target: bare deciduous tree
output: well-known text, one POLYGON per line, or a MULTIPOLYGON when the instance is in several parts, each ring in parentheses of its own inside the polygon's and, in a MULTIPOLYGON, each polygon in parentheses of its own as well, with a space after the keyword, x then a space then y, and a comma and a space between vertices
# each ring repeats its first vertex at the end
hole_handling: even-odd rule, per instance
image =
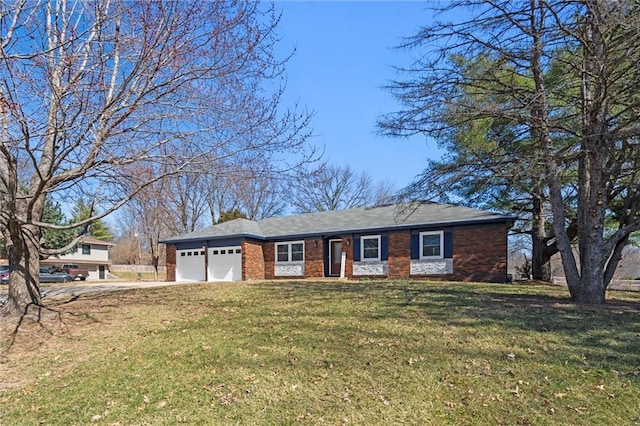
POLYGON ((87 224, 113 212, 153 182, 186 171, 204 170, 215 159, 237 158, 257 151, 268 154, 293 150, 304 151, 308 114, 283 112, 278 109, 282 89, 278 87, 284 64, 273 56, 273 44, 278 40, 274 32, 278 17, 260 3, 239 1, 211 2, 116 1, 80 2, 68 0, 17 1, 2 4, 0 16, 0 228, 6 241, 11 271, 8 299, 1 312, 8 315, 24 313, 29 306, 41 306, 38 271, 40 254, 51 255, 69 248, 40 252, 41 228, 60 229, 66 227, 42 222, 44 199, 50 195, 55 202, 84 198, 102 213, 68 225, 68 229, 87 224), (154 171, 146 181, 131 173, 137 163, 154 171), (273 94, 263 92, 265 78, 274 80, 276 89, 273 94))
POLYGON ((376 184, 371 176, 364 172, 359 174, 355 172, 348 166, 337 166, 324 163, 320 167, 293 177, 290 181, 291 190, 290 203, 298 213, 303 213, 333 210, 339 210, 364 206, 372 206, 387 203, 394 196, 392 185, 384 182, 376 184))

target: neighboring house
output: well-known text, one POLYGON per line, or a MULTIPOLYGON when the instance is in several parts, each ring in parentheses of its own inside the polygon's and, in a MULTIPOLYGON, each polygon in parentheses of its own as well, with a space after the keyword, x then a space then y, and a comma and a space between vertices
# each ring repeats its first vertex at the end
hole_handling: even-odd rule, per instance
POLYGON ((413 278, 494 282, 505 282, 507 278, 507 232, 516 217, 474 209, 435 203, 418 203, 321 212, 253 221, 244 219, 237 219, 162 241, 167 245, 166 264, 168 281, 236 281, 287 278, 347 277, 352 279, 365 278, 413 278))
POLYGON ((77 244, 75 250, 69 253, 55 257, 51 257, 40 262, 42 267, 46 267, 72 263, 77 264, 80 268, 84 268, 88 269, 89 275, 88 279, 94 280, 101 279, 106 279, 109 273, 109 255, 110 247, 114 246, 115 244, 84 235, 77 244))

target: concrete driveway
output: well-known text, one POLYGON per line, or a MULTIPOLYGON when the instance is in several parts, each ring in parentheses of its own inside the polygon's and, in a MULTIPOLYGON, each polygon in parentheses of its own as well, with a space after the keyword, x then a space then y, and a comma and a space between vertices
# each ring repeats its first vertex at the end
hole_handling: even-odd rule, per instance
MULTIPOLYGON (((183 283, 156 281, 152 282, 138 281, 127 282, 113 281, 89 281, 81 282, 77 281, 74 283, 45 285, 41 287, 41 293, 44 298, 67 297, 72 297, 85 294, 98 293, 137 288, 146 288, 188 284, 189 283, 183 283)), ((0 307, 6 302, 8 286, 3 284, 0 288, 0 307)))

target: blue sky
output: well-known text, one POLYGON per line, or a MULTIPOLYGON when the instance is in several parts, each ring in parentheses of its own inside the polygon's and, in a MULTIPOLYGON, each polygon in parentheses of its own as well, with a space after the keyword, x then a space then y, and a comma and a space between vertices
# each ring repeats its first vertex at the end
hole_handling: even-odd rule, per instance
POLYGON ((325 149, 325 158, 338 165, 349 165, 356 171, 366 171, 377 180, 389 181, 398 189, 410 183, 424 168, 428 158, 440 158, 435 141, 429 141, 422 137, 416 137, 409 140, 384 137, 376 134, 376 119, 382 114, 398 110, 400 106, 382 86, 396 76, 393 66, 408 66, 414 53, 393 48, 405 37, 414 35, 421 25, 427 25, 432 18, 432 12, 425 10, 427 3, 415 1, 276 1, 275 5, 283 14, 277 31, 281 37, 280 47, 284 53, 295 47, 296 51, 287 66, 287 87, 284 102, 290 105, 297 101, 316 113, 312 125, 316 136, 312 142, 325 149))

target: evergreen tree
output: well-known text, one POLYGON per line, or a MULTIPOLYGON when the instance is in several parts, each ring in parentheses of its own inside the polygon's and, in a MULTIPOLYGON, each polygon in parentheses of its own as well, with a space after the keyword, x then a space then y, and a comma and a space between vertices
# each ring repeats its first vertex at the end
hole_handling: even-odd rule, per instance
MULTIPOLYGON (((41 247, 49 249, 59 249, 69 244, 77 234, 72 229, 60 230, 48 228, 43 228, 41 232, 41 247)), ((66 225, 68 222, 67 218, 62 211, 60 204, 47 198, 45 202, 44 210, 42 220, 43 222, 55 225, 66 225)))
MULTIPOLYGON (((81 235, 84 234, 103 241, 111 241, 114 239, 114 235, 108 224, 103 219, 98 219, 83 227, 76 228, 76 232, 81 235)), ((72 222, 80 222, 94 216, 100 213, 95 210, 93 205, 88 204, 81 199, 75 202, 76 203, 72 211, 72 222)))

